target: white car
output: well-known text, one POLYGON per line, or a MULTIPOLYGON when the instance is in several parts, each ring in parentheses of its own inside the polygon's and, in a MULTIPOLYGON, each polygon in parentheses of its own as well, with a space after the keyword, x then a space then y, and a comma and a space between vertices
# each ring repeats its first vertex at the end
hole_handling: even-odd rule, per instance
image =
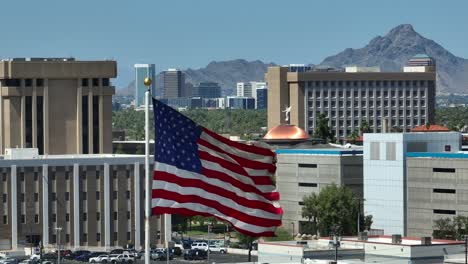
POLYGON ((227 251, 226 247, 222 247, 217 245, 210 245, 209 247, 209 251, 212 252, 218 252, 222 254, 228 253, 227 252, 227 251))
POLYGON ((208 246, 207 243, 203 242, 195 242, 191 245, 191 249, 198 249, 206 251, 208 250, 208 246))
POLYGON ((109 262, 113 263, 111 264, 122 263, 126 263, 130 264, 134 262, 134 257, 133 257, 128 254, 114 254, 109 256, 109 262))
POLYGON ((89 261, 89 263, 105 263, 109 262, 109 255, 98 255, 100 256, 90 258, 89 261))

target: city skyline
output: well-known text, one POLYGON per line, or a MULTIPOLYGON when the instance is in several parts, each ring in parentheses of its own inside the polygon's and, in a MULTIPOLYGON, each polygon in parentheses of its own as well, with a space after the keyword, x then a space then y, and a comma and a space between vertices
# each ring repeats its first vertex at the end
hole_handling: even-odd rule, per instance
MULTIPOLYGON (((389 3, 376 3, 372 1, 361 1, 357 3, 339 2, 340 9, 335 4, 298 1, 293 5, 285 5, 275 1, 267 3, 263 1, 253 2, 243 1, 229 2, 205 1, 194 3, 189 1, 156 3, 147 1, 139 5, 133 5, 122 2, 101 1, 97 3, 89 1, 74 3, 63 3, 59 1, 42 1, 38 3, 28 3, 28 8, 23 8, 20 2, 4 3, 4 8, 10 10, 21 9, 23 18, 9 27, 9 38, 4 39, 0 53, 1 58, 22 57, 63 57, 72 56, 82 59, 116 59, 119 63, 119 78, 115 80, 116 87, 125 87, 133 75, 133 63, 155 63, 157 72, 172 68, 200 68, 212 61, 220 61, 234 59, 259 60, 281 64, 296 63, 320 63, 325 57, 349 48, 363 47, 371 38, 384 34, 397 25, 405 23, 412 24, 418 32, 431 39, 435 40, 457 56, 468 58, 467 36, 460 32, 458 25, 468 24, 468 19, 463 13, 468 3, 462 2, 448 4, 436 1, 393 1, 389 3), (302 38, 295 43, 278 37, 288 32, 301 32, 302 38), (256 15, 241 19, 246 10, 256 15), (41 16, 52 11, 55 16, 41 16), (34 49, 29 48, 34 42, 34 49)), ((7 21, 16 17, 14 11, 3 15, 7 21)))

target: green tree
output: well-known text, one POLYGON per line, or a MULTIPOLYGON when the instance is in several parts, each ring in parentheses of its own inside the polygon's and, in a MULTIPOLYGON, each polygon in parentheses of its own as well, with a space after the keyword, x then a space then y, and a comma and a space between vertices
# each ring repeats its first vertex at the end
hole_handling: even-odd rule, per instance
POLYGON ((365 120, 364 120, 361 122, 360 129, 361 134, 368 133, 372 132, 371 131, 370 127, 367 121, 365 120))
POLYGON ((308 209, 302 213, 307 217, 311 217, 315 218, 318 230, 321 235, 329 235, 333 232, 337 232, 344 235, 351 235, 356 234, 356 228, 357 228, 355 219, 357 218, 358 210, 358 206, 355 194, 348 188, 344 186, 339 186, 332 184, 322 189, 318 195, 312 194, 303 198, 304 207, 308 209))
POLYGON ((333 141, 334 138, 330 128, 328 124, 329 121, 325 114, 321 113, 317 115, 317 126, 314 132, 315 133, 315 137, 322 139, 327 142, 329 141, 333 141))
POLYGON ((114 153, 119 154, 125 154, 123 147, 123 144, 118 144, 116 150, 116 152, 114 153))
POLYGON ((354 130, 353 131, 350 136, 351 139, 353 144, 355 144, 357 139, 359 138, 359 134, 358 131, 354 130))
POLYGON ((239 244, 242 244, 247 246, 249 250, 248 253, 248 262, 251 262, 251 256, 252 246, 252 242, 258 238, 259 237, 252 237, 247 235, 241 234, 243 233, 236 232, 236 236, 239 241, 239 244))
POLYGON ((446 217, 448 218, 444 218, 438 219, 434 221, 433 232, 433 237, 436 239, 455 239, 457 235, 456 227, 455 226, 452 220, 453 219, 446 217))
POLYGON ((318 199, 317 194, 313 193, 303 198, 302 217, 308 219, 308 224, 304 226, 303 227, 303 233, 317 233, 317 227, 318 205, 318 199))
POLYGON ((291 233, 287 230, 283 228, 278 228, 275 233, 275 236, 273 237, 266 237, 265 240, 268 241, 287 241, 292 239, 292 237, 291 233))
POLYGON ((373 216, 371 215, 366 215, 364 218, 364 224, 363 229, 368 231, 371 230, 371 227, 373 223, 373 216))

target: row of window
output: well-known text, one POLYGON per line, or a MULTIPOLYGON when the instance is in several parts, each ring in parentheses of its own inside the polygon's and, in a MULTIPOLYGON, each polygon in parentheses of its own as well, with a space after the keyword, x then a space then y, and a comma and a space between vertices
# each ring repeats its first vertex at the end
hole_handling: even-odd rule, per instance
MULTIPOLYGON (((20 216, 20 223, 25 224, 26 222, 26 217, 23 213, 20 216)), ((55 214, 51 214, 51 220, 53 223, 57 222, 57 215, 55 214)), ((7 215, 3 215, 3 224, 8 224, 8 217, 7 215)), ((87 213, 82 213, 82 221, 86 221, 88 220, 87 213)), ((34 223, 39 223, 39 215, 35 213, 34 218, 34 223)), ((65 217, 65 221, 68 222, 70 221, 70 214, 66 212, 65 217)), ((100 221, 101 217, 100 216, 100 212, 96 212, 96 221, 100 221)), ((113 218, 114 220, 118 220, 118 212, 114 212, 113 214, 113 218)), ((131 215, 130 211, 127 211, 126 214, 128 221, 131 217, 131 215)))
POLYGON ((341 90, 337 91, 333 90, 325 90, 321 91, 317 90, 315 92, 311 91, 308 92, 308 97, 311 98, 313 97, 318 98, 324 97, 325 98, 333 97, 334 98, 337 96, 342 98, 346 97, 349 98, 353 95, 354 98, 358 98, 359 96, 363 98, 370 97, 375 97, 373 96, 380 98, 383 94, 383 96, 388 98, 389 96, 394 98, 399 97, 403 98, 404 97, 425 97, 426 93, 425 90, 412 90, 414 91, 408 90, 398 90, 384 91, 376 90, 378 91, 370 90, 369 91, 363 90, 351 91, 349 90, 345 91, 341 90))
MULTIPOLYGON (((410 99, 405 101, 398 101, 399 105, 399 107, 403 107, 403 103, 405 102, 407 107, 419 107, 417 106, 425 107, 425 100, 413 100, 411 105, 410 99)), ((315 102, 315 107, 320 108, 328 108, 330 104, 332 108, 337 108, 337 102, 334 100, 329 103, 328 101, 323 101, 323 105, 320 100, 315 102)), ((375 105, 378 107, 392 107, 397 107, 397 101, 395 100, 388 101, 388 100, 383 101, 383 105, 381 100, 377 100, 375 105)), ((355 107, 374 107, 374 101, 371 99, 367 105, 367 101, 363 100, 361 101, 357 100, 353 102, 355 107)), ((342 108, 345 107, 345 101, 338 101, 338 107, 342 108)), ((308 101, 308 107, 310 108, 314 107, 313 101, 308 101)), ((347 107, 351 106, 352 101, 348 101, 347 107)))
MULTIPOLYGON (((49 175, 49 180, 51 181, 55 181, 56 179, 56 173, 52 171, 49 175)), ((19 177, 18 177, 21 182, 25 181, 25 173, 23 172, 19 172, 19 177)), ((70 178, 71 172, 65 170, 64 175, 65 180, 69 180, 70 178)), ((35 172, 34 171, 33 176, 34 181, 38 181, 39 177, 39 172, 35 172)), ((2 181, 5 182, 7 181, 7 173, 2 173, 2 181)), ((87 176, 87 175, 84 171, 81 175, 81 180, 86 180, 87 176)), ((130 170, 126 170, 126 176, 128 180, 131 176, 131 174, 130 170)), ((100 180, 100 172, 102 171, 96 171, 96 180, 100 180)), ((114 171, 112 175, 114 179, 117 179, 118 173, 117 175, 117 171, 114 171)))
MULTIPOLYGON (((339 120, 338 122, 334 119, 332 119, 329 123, 330 127, 334 129, 336 128, 338 123, 339 128, 340 127, 351 127, 352 125, 355 127, 359 127, 360 125, 359 120, 339 120)), ((402 129, 404 126, 404 119, 390 119, 392 126, 400 126, 402 129)), ((375 123, 378 128, 382 125, 382 122, 379 118, 375 123)), ((313 120, 309 120, 309 125, 310 129, 314 129, 314 127, 313 120)), ((371 119, 368 123, 371 128, 374 126, 374 122, 371 119)), ((406 126, 408 126, 412 123, 410 119, 406 119, 406 126)), ((418 119, 414 119, 412 124, 416 125, 419 124, 418 119)), ((421 119, 421 124, 425 124, 425 119, 421 119)))
MULTIPOLYGON (((369 116, 369 117, 373 116, 380 117, 385 116, 387 117, 392 116, 396 117, 397 115, 401 117, 409 117, 414 116, 412 117, 419 116, 424 117, 426 113, 422 108, 418 114, 418 110, 412 110, 414 111, 409 110, 403 111, 405 110, 374 110, 368 110, 368 112, 365 110, 358 111, 358 110, 353 111, 349 110, 345 111, 341 110, 337 111, 335 110, 323 112, 327 118, 335 118, 339 117, 344 118, 344 114, 346 113, 346 117, 352 117, 356 118, 360 116, 362 117, 369 116), (350 116, 352 112, 353 116, 350 116)), ((314 111, 308 111, 309 117, 311 119, 314 115, 314 111)), ((315 114, 317 114, 318 110, 317 112, 315 114)))
MULTIPOLYGON (((83 200, 87 200, 88 194, 87 192, 82 192, 80 198, 83 200)), ((52 192, 51 195, 51 200, 53 201, 57 201, 57 194, 54 192, 52 192)), ((126 192, 125 190, 125 196, 128 201, 131 197, 131 193, 128 189, 126 192)), ((118 199, 118 191, 113 191, 113 198, 114 200, 118 199)), ((65 192, 65 200, 68 201, 70 200, 70 194, 69 192, 65 192)), ((96 191, 96 200, 100 200, 101 195, 100 191, 96 191)))
POLYGON ((368 81, 363 80, 359 81, 311 81, 307 82, 308 87, 332 87, 337 88, 358 87, 359 85, 362 87, 370 87, 393 88, 416 87, 418 86, 423 87, 427 86, 430 87, 434 87, 434 81, 430 80, 426 81, 427 80, 412 80, 414 81, 406 80, 407 81, 399 80, 397 81, 393 80, 390 81, 386 80, 375 80, 377 81, 370 80, 368 81))
MULTIPOLYGON (((88 241, 88 235, 87 233, 83 233, 82 236, 82 242, 87 243, 88 241)), ((57 238, 56 234, 53 234, 51 238, 51 243, 56 243, 57 238)), ((65 243, 69 243, 70 241, 70 234, 65 234, 65 243)), ((101 233, 96 233, 96 241, 99 242, 101 241, 101 233)), ((113 234, 113 239, 114 241, 118 241, 118 234, 119 233, 115 232, 113 234)), ((132 240, 131 239, 131 233, 129 232, 127 232, 126 239, 128 241, 132 240)))
MULTIPOLYGON (((22 86, 21 85, 21 79, 0 79, 0 82, 1 86, 18 87, 22 86)), ((38 87, 43 87, 44 85, 44 79, 40 78, 37 79, 35 79, 37 88, 38 87)), ((31 79, 27 78, 29 79, 24 79, 25 86, 28 87, 32 87, 33 85, 33 79, 31 79)))

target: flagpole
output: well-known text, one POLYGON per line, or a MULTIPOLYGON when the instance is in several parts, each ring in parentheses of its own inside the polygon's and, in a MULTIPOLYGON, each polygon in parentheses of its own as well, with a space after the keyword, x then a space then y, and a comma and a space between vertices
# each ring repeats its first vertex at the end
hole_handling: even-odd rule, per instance
POLYGON ((149 136, 149 108, 150 92, 150 88, 152 81, 148 76, 144 81, 144 83, 147 88, 145 94, 145 264, 150 264, 150 228, 151 206, 151 196, 152 192, 150 174, 150 159, 149 136))

